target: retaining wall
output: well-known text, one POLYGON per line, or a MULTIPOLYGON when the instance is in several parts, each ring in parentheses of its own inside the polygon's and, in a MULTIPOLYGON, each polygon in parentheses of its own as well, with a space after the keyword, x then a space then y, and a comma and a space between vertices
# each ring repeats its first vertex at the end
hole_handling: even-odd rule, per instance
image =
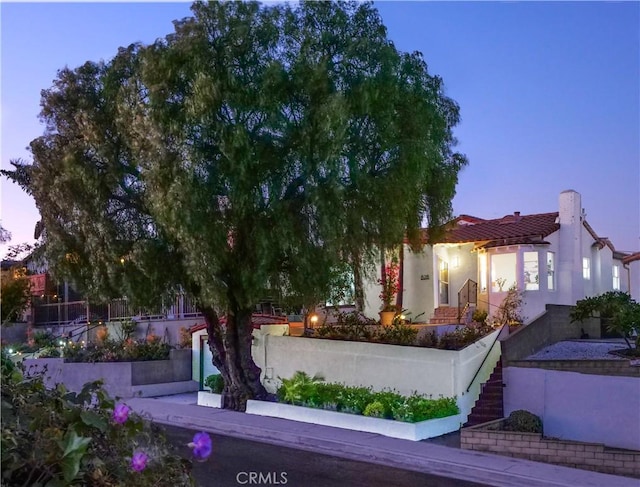
POLYGON ((591 443, 584 443, 543 437, 542 434, 505 431, 490 428, 500 428, 505 420, 501 419, 480 425, 461 429, 461 448, 466 449, 496 453, 502 455, 549 463, 618 475, 622 475, 640 478, 640 451, 623 450, 606 448, 603 444, 591 443))

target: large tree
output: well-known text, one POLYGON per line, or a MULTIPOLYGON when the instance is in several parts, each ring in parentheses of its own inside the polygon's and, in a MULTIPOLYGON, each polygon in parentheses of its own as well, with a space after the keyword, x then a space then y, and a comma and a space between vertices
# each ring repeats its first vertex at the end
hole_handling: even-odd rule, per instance
POLYGON ((175 32, 149 46, 133 45, 120 51, 112 60, 60 71, 53 87, 42 92, 42 116, 47 131, 31 143, 33 164, 16 161, 13 175, 36 200, 47 235, 46 253, 58 272, 82 282, 91 293, 107 297, 124 294, 144 305, 178 288, 194 297, 206 320, 213 360, 225 379, 224 406, 242 411, 248 399, 266 396, 251 355, 252 309, 268 290, 306 302, 324 299, 347 264, 359 272, 361 263, 376 257, 372 249, 399 243, 406 234, 416 243, 422 221, 437 226, 449 217, 459 170, 466 164, 465 157, 453 151, 456 142, 451 132, 459 119, 458 105, 444 94, 441 78, 429 74, 421 53, 400 53, 389 39, 377 11, 368 3, 304 2, 298 5, 264 6, 257 3, 218 2, 192 5, 193 16, 175 23, 175 32))

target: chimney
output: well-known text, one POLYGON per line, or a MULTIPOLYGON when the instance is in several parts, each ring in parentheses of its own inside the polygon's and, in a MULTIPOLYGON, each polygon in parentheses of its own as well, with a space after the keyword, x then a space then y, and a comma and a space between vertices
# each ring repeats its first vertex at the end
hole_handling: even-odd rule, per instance
POLYGON ((558 243, 557 268, 557 282, 559 297, 559 302, 554 304, 572 305, 579 299, 584 298, 584 284, 582 274, 582 257, 583 211, 580 193, 573 190, 567 190, 560 193, 559 198, 559 219, 560 226, 558 243))

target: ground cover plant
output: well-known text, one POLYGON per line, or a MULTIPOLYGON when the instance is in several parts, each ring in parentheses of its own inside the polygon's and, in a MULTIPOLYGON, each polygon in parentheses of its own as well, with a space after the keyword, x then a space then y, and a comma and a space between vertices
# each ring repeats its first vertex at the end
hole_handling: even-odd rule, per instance
POLYGON ((340 340, 369 342, 444 349, 449 350, 459 350, 473 343, 495 330, 484 322, 461 326, 455 330, 444 333, 439 337, 435 331, 426 330, 419 334, 418 328, 396 317, 391 326, 381 326, 374 320, 364 317, 357 313, 339 313, 335 323, 327 323, 316 329, 312 337, 340 340))
POLYGON ((315 408, 401 421, 411 423, 456 415, 460 412, 455 398, 447 398, 443 397, 435 399, 423 395, 415 394, 408 396, 404 396, 392 390, 374 391, 369 387, 357 387, 334 383, 326 383, 322 377, 317 375, 312 377, 302 371, 298 371, 289 379, 279 379, 283 382, 277 393, 278 400, 284 403, 315 408))
MULTIPOLYGON (((98 487, 133 486, 195 486, 190 474, 192 461, 179 457, 166 442, 160 430, 134 413, 124 403, 117 403, 106 394, 99 382, 87 383, 79 394, 68 392, 61 383, 52 389, 45 389, 41 375, 25 378, 20 369, 2 354, 2 413, 1 448, 2 486, 52 487, 89 485, 98 487)), ((199 433, 190 445, 195 459, 202 460, 211 454, 211 442, 208 435, 199 433)))
MULTIPOLYGON (((119 323, 112 335, 107 326, 97 328, 95 340, 88 343, 80 342, 64 341, 59 349, 66 362, 113 362, 159 360, 169 360, 172 347, 158 336, 153 333, 148 334, 144 339, 134 339, 136 323, 130 321, 119 323)), ((43 357, 42 352, 39 357, 43 357)))

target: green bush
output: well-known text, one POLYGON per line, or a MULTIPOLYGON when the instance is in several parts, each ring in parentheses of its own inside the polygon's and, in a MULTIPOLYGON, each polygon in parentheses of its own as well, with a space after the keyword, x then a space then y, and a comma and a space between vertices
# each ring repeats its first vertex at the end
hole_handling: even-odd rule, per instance
POLYGON ((190 473, 192 463, 174 454, 158 428, 143 420, 132 412, 118 424, 113 414, 115 405, 98 382, 86 384, 79 394, 68 392, 61 383, 54 389, 46 389, 40 376, 23 379, 22 372, 2 356, 2 411, 1 456, 2 486, 114 486, 180 486, 195 485, 190 473), (133 471, 130 464, 133 454, 142 451, 149 457, 146 466, 141 472, 133 471))
POLYGON ((218 374, 212 374, 207 377, 204 382, 204 385, 210 389, 213 393, 220 394, 223 392, 225 383, 222 375, 218 374))
POLYGON ((282 379, 282 385, 278 391, 278 397, 281 402, 354 414, 358 414, 408 422, 415 422, 458 414, 459 410, 455 398, 448 398, 432 399, 425 396, 416 394, 406 397, 392 390, 374 391, 369 387, 356 387, 333 383, 327 383, 317 376, 311 377, 306 373, 298 371, 291 379, 282 379))
POLYGON ((477 309, 472 313, 472 318, 473 322, 480 323, 485 323, 487 319, 489 313, 485 310, 481 310, 477 309))
POLYGON ((77 343, 71 343, 64 347, 64 357, 67 362, 112 362, 135 361, 164 360, 169 360, 172 347, 168 344, 161 341, 156 335, 150 335, 146 339, 134 340, 132 338, 120 339, 104 339, 98 343, 90 343, 85 346, 77 343))
POLYGON ((392 325, 384 327, 379 332, 377 336, 379 342, 398 345, 413 345, 416 340, 418 330, 415 328, 398 320, 394 320, 392 325))
POLYGON ((534 433, 543 433, 542 421, 539 417, 525 410, 516 410, 511 413, 505 421, 503 429, 507 431, 525 432, 534 433))
POLYGON ((380 418, 384 417, 385 409, 383 404, 379 401, 375 401, 367 405, 363 413, 364 416, 368 416, 373 417, 380 418))
POLYGON ((321 376, 315 375, 312 377, 301 371, 297 371, 291 379, 284 379, 280 378, 282 384, 278 390, 277 395, 283 402, 292 404, 301 405, 309 401, 310 398, 314 396, 317 384, 325 380, 321 376))

